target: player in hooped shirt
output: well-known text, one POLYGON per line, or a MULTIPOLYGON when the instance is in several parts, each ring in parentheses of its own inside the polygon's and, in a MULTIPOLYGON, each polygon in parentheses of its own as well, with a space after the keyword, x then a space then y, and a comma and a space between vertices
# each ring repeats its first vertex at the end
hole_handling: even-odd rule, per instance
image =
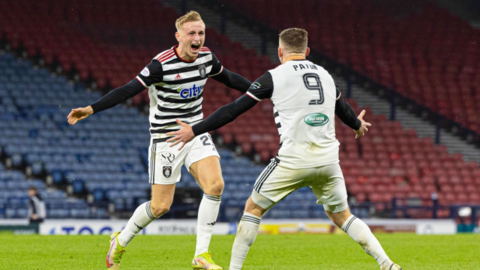
POLYGON ((180 126, 174 120, 179 119, 187 123, 194 124, 203 120, 202 106, 204 86, 209 76, 229 87, 245 93, 248 89, 251 82, 239 75, 226 70, 211 51, 203 45, 205 41, 205 25, 198 13, 193 11, 176 20, 176 37, 179 44, 159 54, 129 83, 112 91, 90 106, 73 109, 68 117, 69 124, 73 124, 95 113, 112 107, 141 92, 147 87, 150 100, 150 125, 151 141, 149 151, 149 181, 152 185, 152 199, 138 207, 123 231, 112 234, 110 248, 107 254, 106 263, 108 268, 119 269, 121 258, 133 237, 154 220, 168 212, 173 201, 176 182, 180 181, 182 164, 186 167, 198 182, 204 192, 198 214, 197 239, 196 252, 192 263, 193 269, 223 269, 214 263, 208 249, 214 225, 217 219, 224 184, 219 161, 219 155, 209 134, 202 134, 188 144, 181 150, 170 148, 166 142, 167 138, 166 133, 178 130, 180 126))
POLYGON ((222 107, 202 122, 192 127, 177 120, 182 127, 180 131, 168 133, 177 136, 168 140, 173 145, 182 143, 181 147, 197 135, 219 128, 228 123, 263 99, 271 99, 274 105, 274 115, 280 135, 280 148, 277 155, 257 179, 250 197, 246 202, 245 211, 238 228, 232 251, 230 270, 241 269, 249 249, 256 237, 262 216, 273 206, 294 191, 305 186, 310 186, 317 199, 317 204, 323 204, 326 212, 330 219, 353 239, 362 246, 364 250, 376 260, 381 270, 400 270, 400 266, 392 262, 366 224, 350 213, 347 201, 347 194, 344 179, 339 163, 339 143, 335 135, 335 115, 355 131, 356 137, 363 136, 370 124, 363 120, 364 111, 357 117, 349 104, 345 102, 335 85, 332 76, 323 68, 305 59, 310 50, 307 46, 308 34, 304 29, 292 28, 281 31, 278 52, 281 64, 277 69, 270 70, 252 84, 247 93, 232 103, 222 107))

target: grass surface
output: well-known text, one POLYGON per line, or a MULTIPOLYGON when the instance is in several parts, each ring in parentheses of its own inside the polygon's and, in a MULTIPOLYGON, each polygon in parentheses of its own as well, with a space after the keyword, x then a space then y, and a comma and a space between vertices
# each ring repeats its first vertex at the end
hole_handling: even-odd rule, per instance
MULTIPOLYGON (((379 269, 375 261, 346 235, 259 235, 255 243, 250 250, 243 269, 273 269, 277 270, 290 269, 351 269, 372 270, 379 269)), ((109 246, 108 236, 62 236, 18 235, 0 234, 0 269, 106 269, 105 256, 109 246)), ((412 234, 377 234, 378 238, 391 258, 405 269, 450 269, 480 269, 480 235, 428 236, 420 236, 412 234)), ((137 237, 129 246, 123 259, 121 269, 191 269, 190 265, 195 247, 195 236, 142 236, 137 237)), ((213 236, 211 248, 215 261, 227 270, 234 236, 213 236)))

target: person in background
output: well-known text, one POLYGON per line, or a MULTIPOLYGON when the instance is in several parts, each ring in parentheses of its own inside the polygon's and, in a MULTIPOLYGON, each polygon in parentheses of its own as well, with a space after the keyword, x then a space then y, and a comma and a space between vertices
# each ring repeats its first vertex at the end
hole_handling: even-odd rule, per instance
POLYGON ((44 201, 42 199, 38 193, 37 188, 35 187, 31 187, 28 189, 29 203, 29 215, 30 223, 42 223, 46 217, 46 209, 44 201))

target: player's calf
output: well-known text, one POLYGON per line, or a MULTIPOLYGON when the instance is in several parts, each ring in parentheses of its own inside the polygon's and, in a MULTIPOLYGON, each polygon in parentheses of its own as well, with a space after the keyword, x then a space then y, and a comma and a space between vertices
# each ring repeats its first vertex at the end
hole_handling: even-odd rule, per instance
POLYGON ((355 216, 351 214, 346 201, 338 205, 329 206, 327 205, 324 206, 327 214, 334 223, 344 231, 356 242, 361 245, 365 252, 376 260, 381 270, 386 270, 401 269, 398 265, 394 264, 389 258, 379 242, 366 224, 355 216))
POLYGON ((245 212, 238 226, 236 235, 234 243, 232 248, 232 252, 230 266, 230 270, 237 270, 242 269, 243 264, 248 252, 250 247, 254 242, 257 235, 261 219, 258 217, 247 212, 245 212))
POLYGON ((256 238, 261 220, 261 219, 269 207, 271 207, 274 203, 270 201, 261 195, 254 191, 251 197, 247 200, 244 213, 238 226, 236 235, 232 250, 230 269, 233 270, 241 269, 250 247, 254 242, 256 238), (256 203, 263 204, 270 204, 264 208, 256 203), (255 197, 255 203, 252 198, 255 197))
POLYGON ((211 195, 205 193, 201 201, 198 212, 197 229, 197 242, 196 247, 195 256, 208 252, 214 226, 216 223, 219 211, 221 200, 221 196, 211 195))
POLYGON ((154 220, 160 217, 160 215, 154 215, 152 211, 151 202, 152 201, 148 201, 138 206, 134 213, 127 223, 126 227, 122 231, 118 238, 121 246, 126 247, 139 232, 147 226, 154 220))
POLYGON ((159 204, 154 204, 152 201, 151 208, 151 213, 156 217, 158 217, 162 216, 168 212, 169 212, 170 208, 170 206, 159 204))

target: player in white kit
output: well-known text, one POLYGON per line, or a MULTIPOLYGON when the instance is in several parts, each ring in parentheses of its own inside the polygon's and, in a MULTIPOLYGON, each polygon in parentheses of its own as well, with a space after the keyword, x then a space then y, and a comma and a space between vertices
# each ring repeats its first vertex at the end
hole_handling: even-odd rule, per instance
POLYGON ((110 108, 141 92, 147 87, 150 100, 150 130, 151 136, 149 152, 149 181, 152 186, 152 199, 137 208, 123 231, 112 234, 110 247, 106 260, 107 268, 118 269, 120 265, 120 260, 125 252, 127 246, 138 233, 154 220, 168 212, 173 201, 175 185, 181 179, 181 166, 185 165, 201 187, 204 193, 198 212, 197 245, 192 265, 194 269, 223 269, 212 261, 208 248, 219 211, 220 203, 224 185, 219 160, 219 155, 208 133, 198 136, 181 150, 170 148, 166 142, 168 132, 174 131, 180 128, 174 119, 180 119, 191 124, 197 123, 203 120, 202 106, 204 86, 209 76, 227 86, 245 93, 252 83, 239 75, 226 70, 211 51, 203 45, 205 41, 205 25, 198 13, 193 11, 176 20, 176 37, 179 44, 159 54, 128 84, 112 91, 90 106, 73 109, 67 118, 72 125, 94 113, 110 108))
POLYGON ((270 98, 274 105, 274 114, 280 137, 280 148, 276 156, 257 179, 251 197, 247 200, 244 214, 239 224, 232 251, 230 270, 241 269, 245 258, 256 237, 261 218, 270 208, 294 191, 305 186, 310 186, 317 199, 317 204, 323 204, 327 214, 333 222, 364 248, 365 252, 375 258, 382 270, 397 270, 402 268, 391 261, 367 225, 362 221, 350 213, 347 201, 347 194, 343 175, 339 163, 339 144, 335 134, 335 114, 356 133, 356 138, 364 135, 370 125, 363 120, 364 110, 357 118, 352 108, 344 100, 335 85, 332 76, 323 68, 305 59, 310 50, 307 46, 308 34, 304 29, 292 28, 283 31, 280 35, 278 53, 282 65, 267 72, 253 83, 247 93, 232 103, 219 109, 202 122, 192 127, 178 120, 182 127, 180 131, 169 133, 176 136, 168 140, 173 145, 182 143, 181 147, 195 136, 219 128, 228 123, 263 99, 270 98))

